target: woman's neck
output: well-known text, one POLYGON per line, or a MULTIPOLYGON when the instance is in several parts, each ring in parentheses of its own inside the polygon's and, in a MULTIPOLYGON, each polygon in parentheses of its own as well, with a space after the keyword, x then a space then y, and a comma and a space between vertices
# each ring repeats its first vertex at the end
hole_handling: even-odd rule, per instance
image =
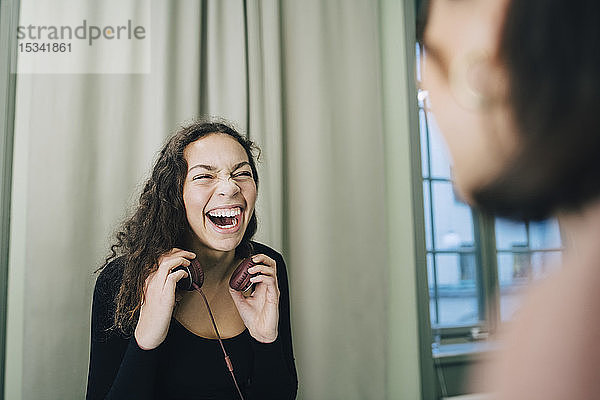
POLYGON ((225 252, 207 248, 204 246, 198 244, 191 246, 191 251, 196 254, 196 258, 202 267, 204 274, 204 279, 205 285, 217 285, 225 281, 228 281, 236 263, 235 250, 227 251, 225 252))
POLYGON ((579 263, 583 262, 587 264, 590 261, 594 260, 597 262, 600 258, 596 258, 600 255, 600 200, 597 200, 575 213, 565 213, 558 216, 559 222, 562 230, 565 249, 565 257, 572 261, 579 263))

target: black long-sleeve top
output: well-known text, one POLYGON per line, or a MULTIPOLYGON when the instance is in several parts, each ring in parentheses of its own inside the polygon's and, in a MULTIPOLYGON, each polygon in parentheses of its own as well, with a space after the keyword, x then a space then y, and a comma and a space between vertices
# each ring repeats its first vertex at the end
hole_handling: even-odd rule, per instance
MULTIPOLYGON (((231 375, 225 364, 218 340, 199 337, 188 330, 173 318, 166 338, 157 348, 150 350, 141 350, 133 336, 126 337, 112 329, 115 306, 114 301, 122 280, 124 261, 120 258, 109 263, 100 273, 95 286, 92 309, 91 351, 86 399, 216 399, 239 400, 231 375)), ((254 254, 265 254, 276 261, 278 283, 280 292, 278 337, 275 342, 267 344, 259 342, 252 338, 247 329, 237 336, 222 340, 234 366, 234 373, 246 400, 270 399, 279 400, 295 399, 298 383, 292 347, 289 304, 289 290, 285 263, 281 255, 265 245, 254 243, 254 254)))

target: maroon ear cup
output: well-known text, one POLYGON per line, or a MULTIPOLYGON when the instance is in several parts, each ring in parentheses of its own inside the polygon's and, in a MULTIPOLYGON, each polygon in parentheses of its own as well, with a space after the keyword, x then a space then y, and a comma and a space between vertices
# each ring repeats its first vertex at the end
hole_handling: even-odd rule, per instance
POLYGON ((190 260, 190 266, 179 266, 170 271, 173 272, 184 269, 188 275, 177 282, 177 288, 183 290, 190 291, 194 290, 193 282, 199 287, 202 287, 204 280, 204 274, 200 264, 196 259, 190 260))
POLYGON ((252 286, 252 282, 250 282, 250 279, 258 274, 249 274, 248 269, 255 265, 251 258, 245 258, 240 264, 233 273, 231 277, 229 282, 229 286, 234 290, 242 292, 248 290, 252 286))

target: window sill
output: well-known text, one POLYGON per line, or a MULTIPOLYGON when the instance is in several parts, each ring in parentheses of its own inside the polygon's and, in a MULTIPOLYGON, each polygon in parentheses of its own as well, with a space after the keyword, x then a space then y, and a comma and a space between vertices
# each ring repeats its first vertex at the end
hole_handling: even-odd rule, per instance
POLYGON ((485 394, 481 393, 483 394, 472 394, 447 397, 441 398, 444 400, 491 400, 493 396, 489 394, 485 394))
POLYGON ((435 364, 451 364, 477 361, 481 361, 489 358, 490 353, 496 351, 499 347, 498 343, 493 341, 471 341, 461 340, 463 341, 449 342, 440 344, 438 347, 432 350, 432 354, 435 364))

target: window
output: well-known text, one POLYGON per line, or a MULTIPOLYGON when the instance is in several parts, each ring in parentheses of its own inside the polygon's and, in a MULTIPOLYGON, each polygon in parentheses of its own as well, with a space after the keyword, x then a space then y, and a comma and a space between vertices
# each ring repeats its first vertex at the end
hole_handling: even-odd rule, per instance
MULTIPOLYGON (((435 340, 453 337, 468 337, 477 332, 494 330, 501 321, 509 320, 519 305, 521 292, 532 281, 547 275, 553 267, 561 262, 561 240, 557 221, 547 221, 536 223, 520 223, 497 219, 473 210, 456 196, 452 186, 450 164, 443 141, 430 109, 426 91, 419 90, 418 96, 424 217, 426 244, 430 320, 435 340)), ((417 44, 417 79, 420 80, 422 48, 417 44)))
POLYGON ((546 276, 549 272, 561 262, 561 242, 558 224, 554 221, 546 221, 538 223, 518 223, 502 220, 495 220, 496 255, 498 275, 500 319, 506 321, 510 318, 519 305, 519 292, 532 281, 546 276))

